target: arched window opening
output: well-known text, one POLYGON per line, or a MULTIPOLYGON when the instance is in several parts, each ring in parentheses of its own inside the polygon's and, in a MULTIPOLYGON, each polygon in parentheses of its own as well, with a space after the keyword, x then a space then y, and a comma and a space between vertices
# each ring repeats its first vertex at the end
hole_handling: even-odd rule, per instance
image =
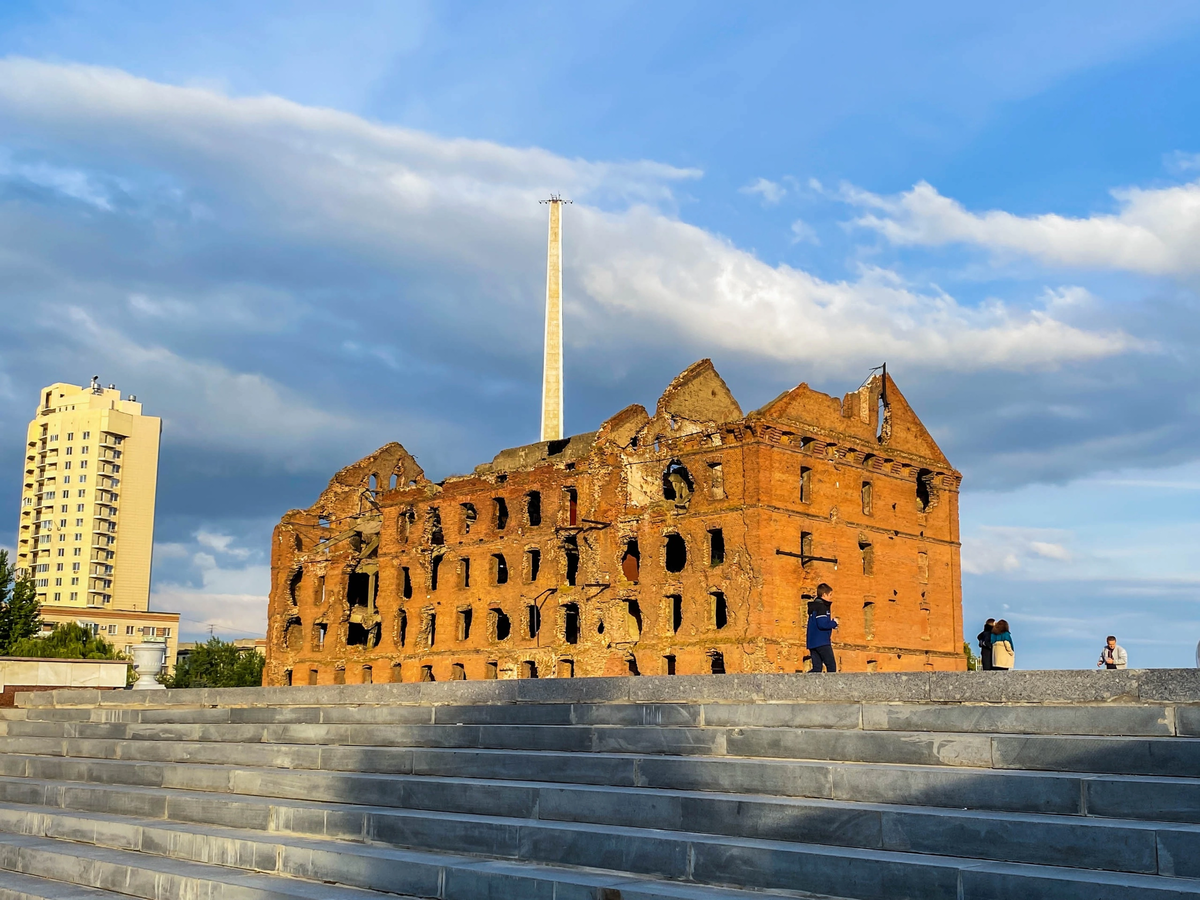
POLYGON ((402 683, 403 679, 402 664, 399 662, 394 662, 390 668, 390 683, 402 683))
POLYGON ((812 469, 809 467, 801 467, 800 471, 799 488, 799 498, 801 503, 809 503, 812 499, 812 469))
POLYGON ((497 585, 502 585, 508 583, 508 569, 504 555, 499 553, 492 556, 492 569, 493 583, 497 585))
POLYGON ((461 504, 463 527, 463 534, 469 534, 477 519, 477 512, 475 506, 469 502, 461 504))
POLYGON ((361 683, 366 684, 373 684, 373 668, 369 665, 365 665, 362 667, 361 678, 361 683))
POLYGON ((724 499, 726 496, 722 465, 718 462, 708 462, 710 493, 710 498, 716 500, 724 499))
POLYGON ((406 611, 402 609, 397 613, 397 629, 396 640, 397 646, 402 648, 406 646, 408 619, 406 611))
POLYGON ((639 582, 640 566, 640 555, 637 538, 630 538, 626 542, 621 561, 622 574, 626 580, 635 583, 639 582))
POLYGON ((668 595, 670 610, 671 633, 678 633, 683 624, 683 599, 680 594, 668 595))
POLYGON ((459 641, 469 641, 473 614, 471 607, 464 607, 457 610, 456 629, 456 639, 459 641))
POLYGON ((933 477, 933 473, 927 469, 920 469, 917 476, 916 485, 916 496, 918 507, 921 512, 927 512, 932 504, 932 495, 931 484, 933 477))
POLYGON ((397 488, 398 482, 399 477, 397 473, 393 473, 390 477, 389 482, 389 490, 394 490, 397 488))
POLYGON ((642 627, 642 616, 639 603, 636 599, 631 598, 624 601, 625 608, 626 628, 626 635, 628 640, 632 641, 636 641, 640 639, 642 627))
POLYGON ((563 625, 563 636, 565 643, 574 645, 578 643, 580 630, 579 608, 577 604, 570 603, 562 605, 563 625))
POLYGON ((694 482, 686 467, 678 460, 672 460, 664 471, 662 479, 663 495, 665 500, 673 501, 677 507, 686 507, 694 490, 694 482))
POLYGON ((334 671, 334 684, 341 685, 345 684, 345 670, 344 666, 337 666, 334 671))
POLYGON ((348 575, 347 584, 347 601, 352 608, 357 607, 365 608, 370 606, 373 581, 372 574, 367 572, 353 572, 348 575))
POLYGON ((429 581, 429 586, 431 591, 435 591, 438 589, 439 573, 443 557, 440 555, 433 555, 430 560, 429 581))
POLYGON ((536 581, 540 571, 541 553, 539 549, 530 549, 525 552, 524 569, 526 583, 532 583, 536 581))
POLYGON ((313 636, 312 643, 315 650, 319 651, 324 649, 328 628, 327 623, 315 623, 313 629, 313 636))
POLYGON ((556 677, 561 678, 574 678, 574 664, 572 659, 560 659, 557 663, 556 677))
POLYGON ((872 493, 872 482, 868 481, 863 481, 861 487, 861 501, 863 514, 869 516, 873 514, 872 493))
POLYGON ((498 676, 498 661, 485 661, 484 676, 484 680, 497 680, 498 676))
POLYGON ((563 501, 565 517, 564 525, 571 527, 577 526, 578 522, 578 497, 577 490, 573 487, 567 487, 563 489, 563 501))
POLYGON ((627 674, 631 676, 638 676, 641 674, 638 667, 636 657, 631 654, 625 658, 627 670, 627 674))
POLYGON ((411 599, 413 592, 410 570, 408 566, 403 566, 400 571, 401 589, 401 594, 404 599, 411 599))
POLYGON ((436 612, 431 609, 427 609, 422 612, 421 622, 418 637, 418 645, 424 648, 429 648, 433 647, 436 641, 436 612))
POLYGON ((507 640, 511 634, 511 622, 507 614, 498 608, 490 608, 488 616, 488 636, 491 641, 495 642, 507 640))
POLYGON ((714 650, 709 652, 708 655, 710 662, 710 670, 711 674, 726 674, 724 657, 722 652, 714 650))
POLYGON ((538 678, 538 670, 536 662, 532 660, 526 660, 521 663, 520 672, 520 678, 533 679, 538 678))
POLYGON ((710 547, 710 566, 716 567, 722 565, 725 560, 725 545, 723 537, 723 531, 720 527, 708 530, 710 547))
POLYGON ((723 592, 719 591, 714 591, 710 594, 712 605, 712 610, 713 622, 715 629, 719 630, 725 628, 728 623, 729 614, 727 601, 723 592))
POLYGON ((532 527, 541 525, 541 494, 537 491, 531 491, 526 496, 526 516, 528 524, 532 527))
POLYGON ((429 539, 430 544, 436 546, 442 546, 445 542, 440 513, 439 509, 435 507, 431 507, 427 512, 430 538, 429 539))
POLYGON ((864 633, 867 640, 873 640, 875 636, 875 605, 873 601, 865 601, 863 605, 864 633))
POLYGON ((466 681, 465 665, 461 663, 453 663, 451 666, 451 670, 450 681, 466 681))
POLYGON ((303 645, 303 634, 302 630, 303 626, 300 617, 295 616, 287 619, 284 626, 283 641, 285 648, 290 651, 299 651, 303 645))
POLYGON ((573 535, 566 538, 563 543, 563 547, 565 559, 565 573, 566 581, 569 586, 576 586, 579 567, 579 551, 577 538, 573 535))
POLYGON ((862 574, 865 576, 873 576, 874 572, 874 549, 872 544, 864 540, 860 539, 858 544, 860 552, 862 567, 862 574))
POLYGON ((539 635, 541 626, 541 612, 539 608, 536 604, 528 604, 526 610, 526 630, 528 638, 535 638, 539 635))
POLYGON ((493 518, 494 526, 497 530, 501 530, 505 529, 508 519, 508 512, 506 500, 502 497, 493 498, 493 518))
POLYGON ((671 573, 677 573, 682 572, 686 564, 687 554, 686 545, 682 536, 677 533, 670 533, 666 538, 664 560, 666 570, 671 573))
POLYGON ((292 606, 298 605, 303 577, 303 569, 297 569, 289 580, 288 589, 288 596, 292 606))
POLYGON ((308 686, 315 686, 318 684, 319 670, 315 668, 310 668, 308 675, 308 686))
POLYGON ((424 665, 421 667, 420 682, 434 682, 435 679, 432 665, 424 665))

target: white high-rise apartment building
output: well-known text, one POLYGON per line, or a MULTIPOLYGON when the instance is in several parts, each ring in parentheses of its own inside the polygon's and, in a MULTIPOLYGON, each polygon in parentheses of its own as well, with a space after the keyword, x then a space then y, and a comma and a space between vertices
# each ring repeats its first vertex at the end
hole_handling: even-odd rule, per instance
POLYGON ((147 639, 166 639, 173 662, 178 626, 178 614, 148 612, 161 418, 145 415, 133 395, 123 400, 114 385, 103 389, 95 378, 88 387, 58 383, 42 389, 38 410, 27 431, 27 435, 16 565, 33 577, 46 622, 77 620, 121 647, 147 639))

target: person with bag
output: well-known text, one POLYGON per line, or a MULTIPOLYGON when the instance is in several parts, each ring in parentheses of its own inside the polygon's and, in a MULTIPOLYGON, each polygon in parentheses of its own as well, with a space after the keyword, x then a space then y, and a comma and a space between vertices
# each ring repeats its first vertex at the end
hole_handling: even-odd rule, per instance
POLYGON ((993 657, 991 640, 992 634, 992 628, 996 620, 993 618, 988 618, 983 629, 977 636, 977 642, 979 649, 981 665, 981 670, 988 671, 993 669, 993 657))
POLYGON ((992 664, 993 670, 1009 670, 1015 667, 1015 653, 1009 626, 1006 620, 1000 619, 994 623, 991 636, 992 664))

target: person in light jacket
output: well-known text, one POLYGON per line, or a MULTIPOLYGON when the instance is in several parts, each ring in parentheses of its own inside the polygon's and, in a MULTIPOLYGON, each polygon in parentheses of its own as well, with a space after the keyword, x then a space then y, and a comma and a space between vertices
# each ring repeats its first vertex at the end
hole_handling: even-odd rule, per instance
POLYGON ((1009 626, 1006 620, 1000 618, 993 626, 993 633, 991 638, 992 652, 992 670, 1008 670, 1013 668, 1015 664, 1015 653, 1009 626))
POLYGON ((1125 669, 1127 665, 1127 655, 1125 649, 1119 646, 1115 637, 1110 635, 1107 639, 1106 646, 1102 649, 1097 666, 1109 669, 1125 669))

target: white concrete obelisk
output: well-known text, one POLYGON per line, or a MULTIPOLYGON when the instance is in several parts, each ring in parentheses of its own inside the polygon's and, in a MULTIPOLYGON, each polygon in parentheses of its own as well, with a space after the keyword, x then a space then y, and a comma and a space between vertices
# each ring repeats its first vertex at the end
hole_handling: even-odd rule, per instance
POLYGON ((559 195, 553 195, 545 202, 549 208, 549 219, 543 385, 542 400, 541 441, 561 440, 564 431, 562 288, 562 233, 561 210, 565 202, 559 195))

